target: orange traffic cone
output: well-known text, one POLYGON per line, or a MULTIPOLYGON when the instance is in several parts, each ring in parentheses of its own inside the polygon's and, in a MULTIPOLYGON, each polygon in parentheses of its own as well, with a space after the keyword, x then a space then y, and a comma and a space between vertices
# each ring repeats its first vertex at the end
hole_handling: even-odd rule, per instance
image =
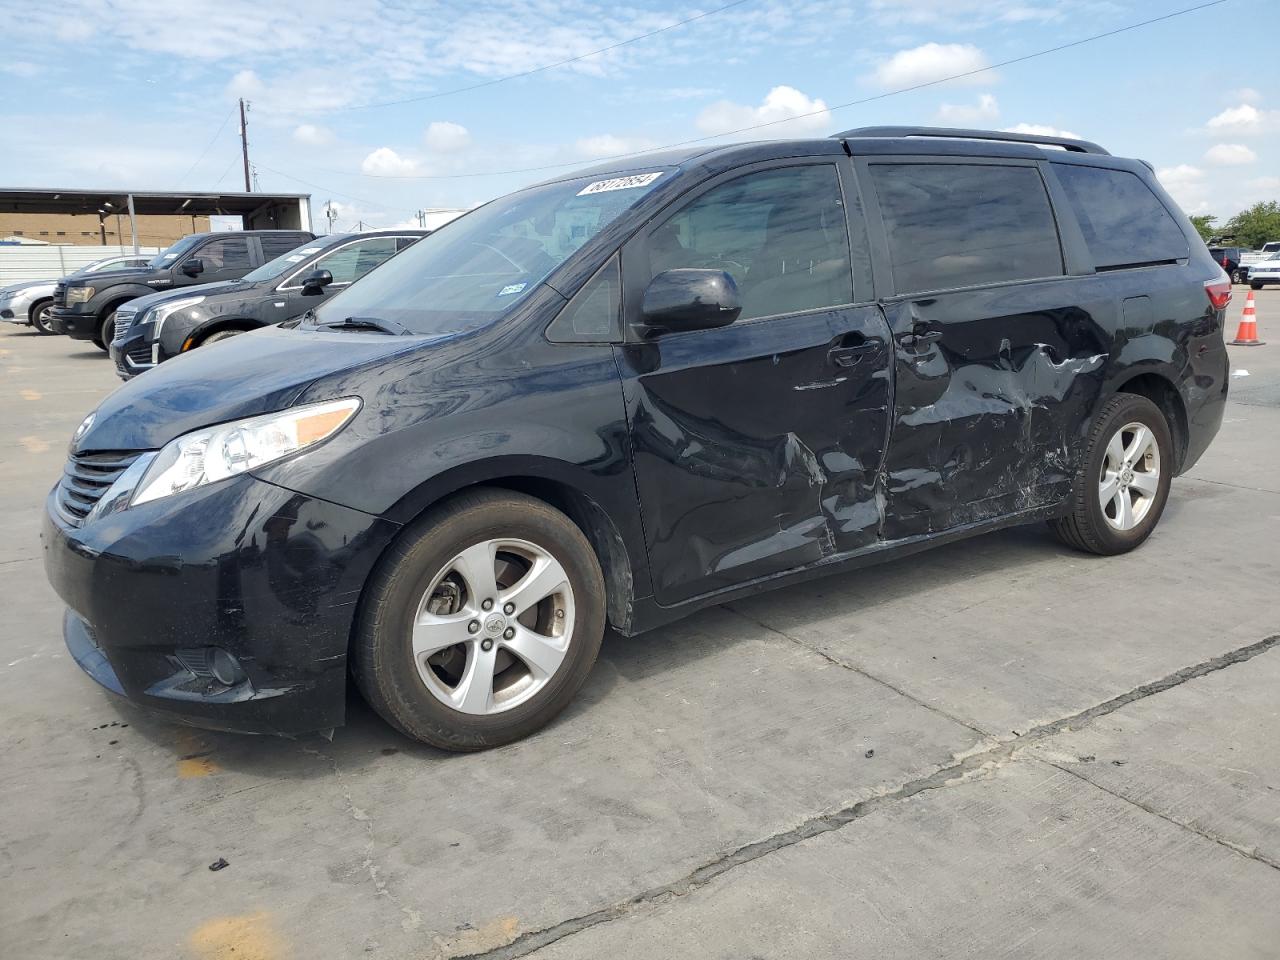
POLYGON ((1258 339, 1254 290, 1249 290, 1235 339, 1229 342, 1233 345, 1249 346, 1256 345, 1261 345, 1265 342, 1258 339))

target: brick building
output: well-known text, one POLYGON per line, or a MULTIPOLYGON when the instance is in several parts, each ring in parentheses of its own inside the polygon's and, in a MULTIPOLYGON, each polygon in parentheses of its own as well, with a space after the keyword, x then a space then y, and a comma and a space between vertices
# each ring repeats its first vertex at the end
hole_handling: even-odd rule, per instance
MULTIPOLYGON (((133 242, 127 210, 100 216, 96 213, 7 212, 0 209, 0 238, 14 236, 51 243, 93 246, 127 244, 133 242)), ((207 215, 136 214, 138 241, 141 245, 165 247, 187 234, 208 231, 211 225, 207 215)))

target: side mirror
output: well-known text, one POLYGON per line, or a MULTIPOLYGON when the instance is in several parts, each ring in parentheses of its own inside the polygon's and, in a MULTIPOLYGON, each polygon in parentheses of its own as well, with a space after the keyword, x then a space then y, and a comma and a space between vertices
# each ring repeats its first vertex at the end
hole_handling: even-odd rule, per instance
POLYGON ((319 293, 327 286, 333 283, 333 278, 330 271, 322 269, 318 269, 305 276, 302 281, 302 288, 304 293, 319 293))
POLYGON ((646 324, 656 332, 678 332, 726 326, 734 322, 741 313, 741 303, 734 278, 726 271, 710 269, 672 269, 659 274, 650 283, 643 294, 642 311, 646 324))
POLYGON ((204 272, 204 268, 203 261, 199 258, 191 258, 183 263, 181 270, 184 274, 193 277, 200 275, 204 272))

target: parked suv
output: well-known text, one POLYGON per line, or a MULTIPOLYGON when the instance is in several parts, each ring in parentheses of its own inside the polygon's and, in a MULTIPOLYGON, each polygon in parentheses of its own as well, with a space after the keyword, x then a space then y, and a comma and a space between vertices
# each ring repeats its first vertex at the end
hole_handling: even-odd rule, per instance
POLYGON ((130 378, 182 352, 291 318, 317 305, 428 233, 423 230, 399 230, 331 235, 309 241, 248 273, 242 279, 201 286, 198 290, 180 289, 141 297, 118 308, 110 354, 122 379, 130 378))
MULTIPOLYGON (((0 289, 0 319, 19 324, 32 325, 41 335, 53 335, 56 331, 52 328, 49 313, 57 284, 57 280, 35 280, 12 284, 0 289)), ((143 267, 150 261, 150 256, 123 255, 104 258, 85 265, 68 276, 78 278, 92 274, 143 267)))
POLYGON ((1210 254, 1215 261, 1220 264, 1231 279, 1233 283, 1244 283, 1246 276, 1246 271, 1242 266, 1242 257, 1251 252, 1245 248, 1230 246, 1213 246, 1209 248, 1210 254))
POLYGON ((347 675, 395 728, 440 747, 470 751, 509 741, 542 727, 568 703, 591 669, 607 624, 624 635, 649 630, 707 605, 1015 524, 1044 521, 1069 545, 1094 554, 1119 554, 1141 545, 1159 520, 1174 476, 1195 464, 1220 426, 1228 384, 1223 315, 1232 291, 1227 277, 1147 166, 1080 141, 974 131, 886 128, 849 131, 829 139, 696 147, 619 162, 523 189, 463 215, 300 318, 183 355, 120 387, 80 424, 42 522, 46 571, 68 608, 64 630, 71 656, 104 687, 196 725, 291 734, 342 724, 347 675))
POLYGON ((113 336, 116 310, 125 303, 156 291, 240 278, 256 267, 315 237, 308 231, 262 230, 257 231, 200 233, 186 236, 153 258, 146 267, 99 278, 67 278, 56 285, 50 316, 55 330, 81 340, 91 340, 105 351, 113 336))

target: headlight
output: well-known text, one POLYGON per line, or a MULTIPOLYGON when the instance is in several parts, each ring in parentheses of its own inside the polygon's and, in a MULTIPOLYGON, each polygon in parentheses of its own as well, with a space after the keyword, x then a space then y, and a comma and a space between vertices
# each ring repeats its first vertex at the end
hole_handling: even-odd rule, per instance
POLYGON ((87 302, 94 296, 95 290, 94 286, 70 287, 66 292, 66 302, 69 304, 75 304, 87 302))
POLYGON ((286 457, 329 438, 347 424, 361 404, 356 397, 296 407, 279 413, 255 417, 198 430, 175 439, 161 449, 140 481, 129 504, 140 504, 224 479, 286 457))
POLYGON ((162 304, 150 310, 151 319, 154 324, 153 337, 157 338, 165 320, 172 314, 198 305, 204 301, 205 296, 193 296, 162 304))

